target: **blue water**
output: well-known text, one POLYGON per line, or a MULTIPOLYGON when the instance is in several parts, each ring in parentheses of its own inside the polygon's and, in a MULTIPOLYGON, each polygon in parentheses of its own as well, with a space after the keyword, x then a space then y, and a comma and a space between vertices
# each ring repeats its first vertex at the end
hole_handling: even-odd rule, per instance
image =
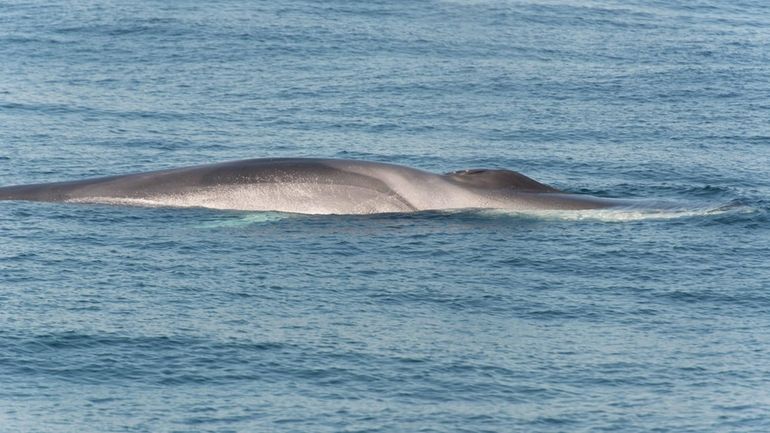
POLYGON ((0 3, 0 185, 64 180, 246 158, 284 156, 356 158, 397 163, 439 172, 474 167, 507 167, 570 192, 677 201, 692 211, 674 215, 522 215, 472 211, 362 216, 307 216, 206 210, 15 202, 0 202, 0 432, 10 432, 651 432, 770 432, 770 6, 764 1, 342 1, 30 1, 8 0, 0 3))

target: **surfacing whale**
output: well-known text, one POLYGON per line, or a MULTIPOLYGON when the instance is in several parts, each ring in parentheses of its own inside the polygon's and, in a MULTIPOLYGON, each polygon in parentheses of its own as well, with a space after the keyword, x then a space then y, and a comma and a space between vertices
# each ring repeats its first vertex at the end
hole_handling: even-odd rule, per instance
POLYGON ((0 187, 0 200, 21 200, 55 202, 103 203, 148 206, 193 207, 253 211, 274 211, 311 214, 364 214, 477 208, 519 211, 596 209, 629 205, 628 201, 565 193, 514 171, 499 169, 474 169, 438 174, 395 164, 353 160, 302 158, 267 158, 236 161, 148 172, 63 182, 0 187))

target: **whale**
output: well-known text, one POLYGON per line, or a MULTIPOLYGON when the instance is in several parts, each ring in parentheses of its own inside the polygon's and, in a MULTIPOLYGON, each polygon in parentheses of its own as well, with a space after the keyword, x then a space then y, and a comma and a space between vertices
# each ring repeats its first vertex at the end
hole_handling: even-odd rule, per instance
POLYGON ((514 171, 503 169, 467 169, 440 174, 396 164, 356 160, 311 158, 260 158, 70 181, 0 187, 0 200, 81 203, 89 203, 165 207, 194 207, 248 211, 271 211, 307 214, 365 214, 472 209, 497 209, 515 211, 603 209, 633 205, 633 201, 567 193, 514 171))

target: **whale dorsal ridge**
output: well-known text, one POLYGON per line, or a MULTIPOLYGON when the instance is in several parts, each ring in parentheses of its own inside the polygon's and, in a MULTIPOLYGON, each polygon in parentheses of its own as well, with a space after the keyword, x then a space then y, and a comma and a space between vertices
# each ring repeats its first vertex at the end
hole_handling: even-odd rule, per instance
POLYGON ((503 169, 468 169, 445 174, 451 180, 464 185, 482 188, 497 189, 507 188, 520 190, 530 192, 558 192, 558 190, 552 187, 537 181, 517 172, 503 169))

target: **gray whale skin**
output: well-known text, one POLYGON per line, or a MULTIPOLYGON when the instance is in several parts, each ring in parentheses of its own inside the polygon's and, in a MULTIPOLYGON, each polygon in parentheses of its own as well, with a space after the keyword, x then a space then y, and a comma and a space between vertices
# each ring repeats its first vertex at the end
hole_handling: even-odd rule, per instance
POLYGON ((104 203, 149 206, 194 207, 256 211, 275 211, 314 214, 362 214, 476 208, 521 211, 594 209, 630 205, 628 201, 564 193, 514 171, 498 169, 472 169, 443 174, 436 174, 404 166, 385 163, 337 159, 293 158, 254 159, 74 181, 0 187, 0 200, 20 200, 58 202, 104 203))

